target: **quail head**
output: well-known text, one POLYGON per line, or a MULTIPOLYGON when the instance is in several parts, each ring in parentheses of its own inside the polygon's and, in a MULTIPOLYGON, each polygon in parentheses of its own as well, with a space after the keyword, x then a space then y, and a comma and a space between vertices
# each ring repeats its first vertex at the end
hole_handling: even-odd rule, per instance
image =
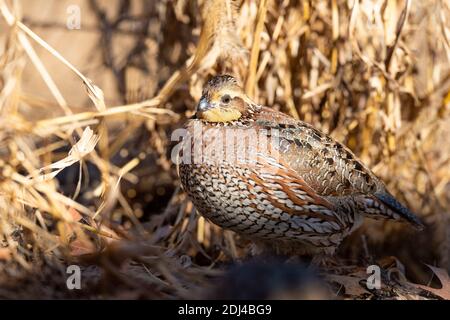
POLYGON ((194 116, 185 124, 186 134, 179 150, 178 169, 182 185, 200 214, 214 223, 249 238, 262 246, 283 254, 296 253, 314 254, 319 253, 332 254, 344 238, 360 225, 364 217, 388 219, 403 221, 421 229, 423 225, 418 218, 392 196, 381 181, 346 147, 310 125, 267 107, 258 105, 251 100, 232 76, 223 75, 212 78, 205 86, 194 116))

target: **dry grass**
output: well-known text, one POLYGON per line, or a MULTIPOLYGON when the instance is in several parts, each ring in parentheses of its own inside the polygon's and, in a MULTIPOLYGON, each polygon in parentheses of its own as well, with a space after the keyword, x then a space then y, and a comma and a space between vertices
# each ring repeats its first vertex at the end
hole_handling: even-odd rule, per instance
POLYGON ((326 277, 344 297, 361 298, 377 297, 414 299, 431 296, 405 279, 426 282, 431 275, 424 262, 450 271, 450 235, 450 145, 450 9, 448 1, 366 0, 297 1, 291 0, 136 1, 78 1, 88 22, 78 31, 65 31, 65 3, 55 6, 62 15, 55 21, 39 20, 40 15, 27 0, 0 0, 0 298, 103 297, 136 298, 207 298, 212 278, 220 277, 226 265, 248 255, 248 244, 231 233, 222 231, 198 216, 179 186, 175 169, 170 160, 170 134, 191 114, 205 80, 212 74, 226 72, 235 74, 245 83, 246 91, 259 103, 269 105, 313 124, 349 146, 385 181, 394 194, 422 217, 429 227, 418 235, 393 223, 368 223, 344 245, 340 253, 343 264, 331 270, 326 277), (365 279, 358 267, 346 267, 376 261, 386 270, 401 275, 386 280, 388 293, 357 291, 351 281, 365 279), (68 291, 65 287, 65 266, 76 262, 84 267, 83 291, 68 291), (90 34, 77 44, 76 37, 84 31, 90 34), (41 34, 46 34, 60 50, 55 50, 41 34), (50 36, 63 32, 62 44, 50 36))

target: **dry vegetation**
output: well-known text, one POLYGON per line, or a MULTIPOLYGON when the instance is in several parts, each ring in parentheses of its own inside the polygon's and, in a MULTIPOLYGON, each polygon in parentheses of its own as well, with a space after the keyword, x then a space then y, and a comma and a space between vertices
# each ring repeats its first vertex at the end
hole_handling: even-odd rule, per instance
POLYGON ((305 0, 262 0, 60 1, 0 0, 0 298, 199 298, 236 296, 243 290, 220 281, 229 266, 247 257, 249 243, 200 219, 179 186, 175 167, 170 160, 171 132, 191 115, 205 80, 213 74, 227 72, 240 77, 248 93, 261 104, 270 105, 318 127, 349 146, 381 177, 397 197, 422 217, 428 228, 420 234, 394 223, 370 222, 345 242, 335 266, 323 271, 313 286, 306 271, 299 266, 292 272, 292 266, 257 262, 233 271, 226 279, 246 279, 249 273, 258 285, 269 275, 281 273, 279 284, 267 284, 266 293, 254 293, 252 297, 303 298, 313 297, 409 299, 449 298, 450 208, 450 5, 448 1, 366 0, 309 1, 305 0), (383 267, 383 289, 365 290, 365 266, 374 262, 383 267), (66 266, 75 263, 83 267, 82 291, 66 289, 66 266), (81 7, 81 30, 66 29, 67 7, 75 3, 81 7))

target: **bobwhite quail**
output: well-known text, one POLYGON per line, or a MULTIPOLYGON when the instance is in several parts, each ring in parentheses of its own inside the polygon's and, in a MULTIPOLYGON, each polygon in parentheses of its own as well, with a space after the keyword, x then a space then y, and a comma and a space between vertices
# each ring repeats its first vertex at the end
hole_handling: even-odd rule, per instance
POLYGON ((286 254, 293 252, 332 254, 344 238, 360 225, 364 217, 403 220, 420 229, 424 226, 417 217, 395 199, 386 189, 384 185, 348 148, 308 124, 266 107, 258 105, 251 100, 232 76, 223 75, 212 78, 205 86, 195 114, 185 125, 186 133, 178 153, 178 170, 182 185, 200 214, 221 227, 232 230, 280 253, 286 254))

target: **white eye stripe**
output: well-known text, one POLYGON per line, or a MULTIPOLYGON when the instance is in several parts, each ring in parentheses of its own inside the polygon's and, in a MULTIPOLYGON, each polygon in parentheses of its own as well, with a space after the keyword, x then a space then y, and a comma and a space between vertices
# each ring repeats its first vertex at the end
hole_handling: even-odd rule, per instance
POLYGON ((237 91, 230 88, 225 88, 223 89, 218 91, 219 95, 222 97, 226 95, 228 95, 232 98, 236 98, 234 97, 240 96, 240 92, 237 91))

